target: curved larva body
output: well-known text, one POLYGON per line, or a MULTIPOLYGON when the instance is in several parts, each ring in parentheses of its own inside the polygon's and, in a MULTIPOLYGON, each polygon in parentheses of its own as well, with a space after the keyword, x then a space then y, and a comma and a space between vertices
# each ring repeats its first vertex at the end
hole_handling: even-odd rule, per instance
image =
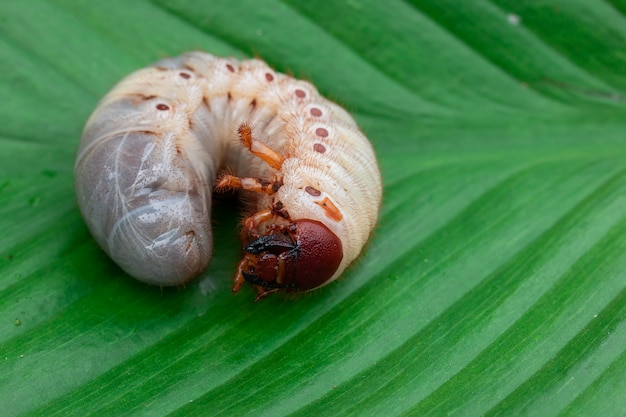
POLYGON ((219 180, 218 188, 243 188, 251 211, 244 228, 245 254, 237 273, 235 289, 246 279, 256 285, 262 294, 279 290, 307 291, 335 280, 359 254, 376 223, 381 197, 381 181, 373 150, 350 116, 337 105, 321 97, 312 85, 275 72, 260 60, 237 61, 195 52, 177 58, 165 59, 122 80, 101 102, 86 124, 75 168, 78 202, 90 230, 104 250, 126 271, 140 280, 159 285, 178 285, 199 274, 209 262, 212 245, 210 222, 211 189, 219 167, 226 167, 238 176, 226 175, 219 180))

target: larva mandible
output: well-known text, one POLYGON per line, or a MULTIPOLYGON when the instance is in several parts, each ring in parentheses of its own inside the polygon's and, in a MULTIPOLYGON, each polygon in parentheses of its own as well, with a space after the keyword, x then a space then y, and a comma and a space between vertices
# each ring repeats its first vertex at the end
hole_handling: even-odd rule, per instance
POLYGON ((382 191, 380 174, 372 147, 349 114, 339 106, 321 96, 311 84, 276 72, 258 59, 240 61, 216 57, 204 52, 191 52, 179 57, 165 59, 127 76, 102 99, 86 124, 79 147, 75 170, 77 200, 84 219, 97 242, 120 267, 139 280, 158 285, 180 285, 200 274, 210 262, 213 244, 210 219, 211 191, 215 181, 217 190, 238 189, 247 194, 250 212, 244 223, 242 234, 244 253, 235 273, 233 293, 246 281, 256 286, 259 298, 277 291, 299 292, 315 289, 335 280, 360 253, 377 221, 382 191), (238 176, 223 174, 216 179, 218 170, 226 167, 238 176))

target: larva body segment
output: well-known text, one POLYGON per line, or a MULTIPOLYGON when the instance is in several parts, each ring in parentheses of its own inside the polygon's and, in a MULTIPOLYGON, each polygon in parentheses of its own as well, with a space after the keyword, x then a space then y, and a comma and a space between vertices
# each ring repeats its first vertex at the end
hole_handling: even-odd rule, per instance
POLYGON ((320 96, 312 85, 275 72, 260 60, 239 61, 220 58, 201 52, 192 52, 177 58, 166 59, 128 76, 105 97, 87 123, 75 167, 78 202, 90 230, 107 253, 130 274, 144 281, 161 285, 177 285, 200 273, 208 263, 212 246, 210 223, 211 186, 219 168, 225 167, 235 174, 220 176, 217 189, 241 188, 249 212, 242 232, 244 255, 236 272, 234 292, 247 280, 258 288, 260 297, 275 291, 308 291, 335 280, 359 254, 376 223, 382 193, 380 176, 373 150, 350 116, 342 108, 320 96))

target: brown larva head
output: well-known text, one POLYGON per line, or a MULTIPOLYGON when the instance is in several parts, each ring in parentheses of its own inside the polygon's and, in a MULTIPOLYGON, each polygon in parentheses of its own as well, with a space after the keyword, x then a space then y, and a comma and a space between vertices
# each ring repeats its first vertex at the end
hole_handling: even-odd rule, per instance
POLYGON ((263 236, 252 242, 245 247, 248 260, 248 270, 242 272, 245 279, 252 284, 264 289, 266 293, 282 290, 294 292, 308 291, 322 286, 333 276, 340 264, 343 257, 342 241, 320 221, 303 219, 295 221, 283 230, 263 236))

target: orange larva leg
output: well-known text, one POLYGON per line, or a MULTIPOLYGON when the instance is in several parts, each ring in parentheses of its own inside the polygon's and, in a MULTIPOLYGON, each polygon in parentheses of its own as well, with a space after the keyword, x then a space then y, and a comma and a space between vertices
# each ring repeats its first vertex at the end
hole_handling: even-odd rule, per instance
POLYGON ((259 227, 260 224, 268 222, 272 220, 275 216, 275 212, 270 208, 268 208, 257 212, 244 220, 244 224, 249 233, 253 234, 255 230, 259 227))
POLYGON ((241 231, 241 239, 245 245, 252 240, 256 240, 260 237, 259 228, 261 224, 268 224, 269 226, 266 232, 273 233, 282 232, 285 228, 284 224, 277 223, 273 223, 279 218, 290 220, 287 212, 283 209, 281 204, 274 204, 271 208, 263 209, 244 219, 244 226, 241 231))
POLYGON ((239 125, 238 131, 241 141, 247 149, 267 163, 268 165, 277 170, 281 168, 284 158, 266 145, 252 136, 252 130, 250 126, 246 124, 239 125))
MULTIPOLYGON (((281 202, 273 204, 271 208, 267 208, 259 211, 245 219, 244 222, 245 227, 253 237, 260 224, 267 223, 277 218, 282 218, 288 220, 290 219, 288 212, 283 207, 281 202)), ((279 224, 272 224, 270 230, 282 230, 286 226, 279 224)))
POLYGON ((241 189, 249 191, 264 193, 270 195, 275 193, 282 185, 282 181, 273 181, 273 182, 261 179, 253 178, 242 178, 227 174, 220 177, 216 185, 216 190, 220 191, 232 189, 241 189))
POLYGON ((237 267, 235 275, 233 280, 234 280, 233 286, 231 291, 234 293, 239 291, 245 282, 245 279, 242 272, 243 270, 248 268, 248 263, 249 261, 247 256, 244 256, 239 263, 237 267))

